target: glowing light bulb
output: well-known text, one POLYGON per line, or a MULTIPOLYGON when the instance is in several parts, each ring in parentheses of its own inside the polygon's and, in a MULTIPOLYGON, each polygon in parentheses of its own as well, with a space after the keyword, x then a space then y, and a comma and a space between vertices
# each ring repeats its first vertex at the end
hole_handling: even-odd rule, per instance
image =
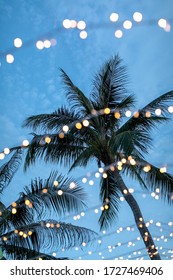
POLYGON ((133 116, 136 118, 140 117, 139 116, 139 112, 137 111, 138 112, 134 112, 133 116))
POLYGON ((159 116, 160 116, 162 112, 161 109, 156 109, 155 112, 156 115, 159 116))
POLYGON ((160 169, 160 173, 165 173, 167 171, 166 168, 167 167, 163 167, 161 168, 160 169))
POLYGON ((110 21, 114 22, 118 21, 119 17, 120 16, 116 13, 112 13, 110 16, 110 21))
POLYGON ((43 43, 45 48, 50 48, 51 46, 51 42, 49 40, 45 40, 43 43))
POLYGON ((44 48, 44 44, 43 41, 40 40, 36 42, 36 45, 37 49, 42 50, 44 48))
POLYGON ((166 28, 167 22, 165 19, 161 18, 162 19, 159 19, 158 23, 159 27, 164 28, 166 28))
POLYGON ((22 146, 27 147, 29 145, 29 141, 27 140, 23 140, 22 145, 22 146))
POLYGON ((74 189, 76 186, 77 185, 73 182, 71 182, 69 187, 70 189, 74 189))
POLYGON ((71 22, 71 26, 69 27, 73 28, 76 28, 77 26, 77 22, 74 20, 69 21, 71 22))
POLYGON ((125 114, 127 116, 125 117, 130 117, 132 114, 130 110, 127 110, 125 114))
POLYGON ((123 27, 126 29, 131 29, 132 27, 132 22, 128 20, 126 20, 125 22, 124 20, 123 27))
POLYGON ((142 169, 146 172, 149 172, 151 170, 151 166, 149 165, 146 166, 142 169))
POLYGON ((8 148, 4 148, 4 154, 8 155, 10 153, 10 149, 8 148))
POLYGON ((120 30, 116 30, 115 33, 115 37, 119 39, 122 38, 123 34, 123 32, 119 29, 120 30))
POLYGON ((133 159, 131 159, 130 162, 131 165, 136 165, 136 161, 133 159))
POLYGON ((173 106, 169 106, 168 108, 168 112, 171 113, 173 113, 173 106))
POLYGON ((88 182, 87 181, 87 178, 83 178, 82 181, 84 183, 88 182))
POLYGON ((89 125, 89 121, 87 120, 85 120, 82 122, 84 127, 88 127, 89 125))
POLYGON ((134 21, 139 22, 141 22, 143 17, 141 13, 139 12, 135 12, 133 15, 133 17, 134 21))
POLYGON ((6 57, 7 64, 8 63, 10 64, 14 62, 14 56, 12 54, 7 54, 6 57))
POLYGON ((12 214, 16 214, 17 213, 17 209, 16 208, 12 208, 12 214))
POLYGON ((145 114, 145 115, 147 118, 151 117, 151 112, 147 111, 145 114))
POLYGON ((5 157, 4 153, 0 153, 0 160, 3 160, 5 157))
POLYGON ((51 138, 48 136, 46 138, 45 136, 45 141, 48 145, 51 141, 51 138))
POLYGON ((64 193, 63 192, 62 190, 58 190, 57 194, 58 192, 58 196, 59 194, 60 196, 64 193))
POLYGON ((30 203, 30 202, 27 198, 25 201, 25 205, 29 205, 30 203))
POLYGON ((86 25, 85 21, 82 20, 77 23, 77 28, 81 30, 85 29, 86 27, 86 25))
POLYGON ((21 39, 20 38, 16 38, 15 40, 14 38, 14 45, 16 48, 20 48, 22 45, 23 44, 21 39))
POLYGON ((100 177, 100 173, 98 172, 96 172, 95 175, 96 178, 99 178, 100 177))
POLYGON ((62 129, 64 132, 68 132, 69 131, 69 127, 66 125, 64 125, 62 129))
POLYGON ((104 111, 105 114, 110 114, 110 108, 105 108, 104 111))
POLYGON ((88 35, 86 31, 85 32, 84 30, 80 32, 80 38, 82 39, 86 39, 88 35))
POLYGON ((71 21, 69 19, 65 19, 63 22, 63 24, 64 28, 69 29, 71 26, 71 21))
POLYGON ((89 185, 92 185, 90 186, 94 185, 94 181, 92 180, 90 180, 89 183, 89 185))
POLYGON ((76 123, 76 125, 75 125, 78 130, 79 128, 79 131, 82 127, 82 124, 80 123, 76 123))

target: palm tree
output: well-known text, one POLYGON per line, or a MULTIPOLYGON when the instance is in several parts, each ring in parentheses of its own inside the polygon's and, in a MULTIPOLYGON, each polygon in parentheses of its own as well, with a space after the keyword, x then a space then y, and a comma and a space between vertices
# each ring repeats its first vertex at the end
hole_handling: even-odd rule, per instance
MULTIPOLYGON (((49 218, 52 213, 60 218, 72 211, 79 211, 85 207, 84 201, 86 197, 85 193, 76 181, 71 178, 67 178, 54 171, 50 174, 49 178, 44 180, 39 178, 32 180, 30 186, 25 188, 17 200, 7 207, 0 201, 0 259, 15 259, 19 260, 32 259, 64 259, 62 258, 56 258, 50 254, 50 250, 68 249, 77 246, 82 246, 83 241, 88 244, 96 238, 96 233, 86 228, 77 226, 57 220, 49 218), (71 182, 73 182, 73 187, 69 187, 71 182), (46 250, 46 254, 42 250, 46 250)), ((1 190, 1 194, 11 180, 18 168, 22 159, 21 154, 21 150, 17 150, 9 161, 0 168, 1 190)))
POLYGON ((93 87, 89 98, 76 86, 73 83, 66 73, 61 68, 61 75, 65 87, 68 107, 64 106, 49 114, 44 114, 28 117, 23 126, 32 128, 34 132, 32 141, 28 148, 25 163, 25 170, 30 165, 35 163, 37 159, 41 158, 48 162, 52 162, 56 164, 63 163, 70 166, 70 170, 78 166, 86 166, 91 160, 95 159, 99 168, 106 173, 100 183, 100 196, 102 203, 106 206, 99 219, 100 228, 107 228, 114 222, 118 215, 119 198, 122 194, 132 210, 136 224, 148 252, 150 259, 155 260, 161 258, 155 245, 151 235, 146 225, 138 204, 126 185, 124 179, 125 176, 129 176, 139 182, 142 187, 148 190, 153 190, 157 187, 160 187, 160 194, 168 203, 172 203, 170 194, 173 190, 173 177, 167 173, 160 173, 160 169, 146 161, 144 156, 149 152, 152 146, 151 130, 159 124, 168 122, 167 111, 167 105, 173 98, 173 91, 170 91, 158 97, 141 109, 128 119, 124 118, 126 111, 134 108, 135 103, 135 99, 133 95, 128 93, 126 68, 122 64, 122 62, 119 56, 115 56, 106 62, 94 77, 93 82, 93 87), (154 113, 157 108, 161 109, 162 114, 158 116, 154 113), (119 161, 122 165, 118 165, 119 161))

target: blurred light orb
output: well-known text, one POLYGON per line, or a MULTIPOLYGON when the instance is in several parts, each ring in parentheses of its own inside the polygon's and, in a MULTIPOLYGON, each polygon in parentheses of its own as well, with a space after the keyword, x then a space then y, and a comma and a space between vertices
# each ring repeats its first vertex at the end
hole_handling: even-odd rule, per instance
POLYGON ((159 19, 158 23, 159 27, 164 28, 166 28, 167 22, 165 19, 161 18, 162 19, 159 19))
POLYGON ((68 132, 69 128, 67 125, 64 125, 62 129, 64 132, 68 132))
POLYGON ((28 140, 24 140, 22 143, 23 146, 26 147, 29 145, 29 141, 28 140))
POLYGON ((40 40, 36 42, 36 45, 37 49, 42 50, 44 48, 44 44, 43 41, 40 40))
POLYGON ((133 17, 134 21, 139 22, 141 22, 143 17, 141 13, 139 12, 135 12, 133 15, 133 17))
POLYGON ((63 22, 63 24, 64 28, 69 29, 71 26, 71 21, 69 19, 65 19, 63 22))
POLYGON ((84 30, 80 32, 80 38, 82 39, 86 39, 88 35, 86 31, 85 32, 84 30))
POLYGON ((11 63, 10 64, 14 62, 14 56, 12 54, 8 54, 7 53, 6 58, 7 63, 11 63))
POLYGON ((76 28, 77 26, 77 22, 75 20, 71 20, 71 28, 76 28))
POLYGON ((89 125, 89 121, 88 120, 84 120, 83 122, 83 126, 88 127, 89 125))
POLYGON ((82 20, 77 23, 77 28, 81 30, 84 30, 86 28, 86 24, 85 21, 82 20))
POLYGON ((49 40, 45 40, 43 43, 45 48, 50 48, 51 46, 51 42, 49 40))
POLYGON ((171 25, 168 23, 167 23, 165 28, 163 29, 167 32, 170 32, 171 28, 171 25))
POLYGON ((16 48, 20 48, 21 47, 23 43, 21 39, 19 38, 15 38, 14 41, 14 45, 16 48))
POLYGON ((4 153, 0 153, 0 160, 3 160, 5 157, 4 153))
POLYGON ((131 29, 132 27, 132 22, 128 20, 126 20, 125 22, 124 20, 123 27, 126 29, 131 29))
POLYGON ((169 106, 168 108, 168 112, 171 113, 173 113, 173 106, 169 106))
POLYGON ((123 34, 124 33, 120 30, 116 30, 115 33, 115 37, 119 39, 122 38, 123 34))
POLYGON ((132 114, 130 110, 127 110, 125 114, 127 116, 125 117, 130 117, 132 114))
POLYGON ((120 16, 116 13, 112 13, 110 16, 110 21, 114 22, 118 21, 119 17, 120 16))
POLYGON ((10 153, 10 149, 8 148, 4 148, 4 154, 8 155, 10 153))
POLYGON ((155 112, 156 115, 159 116, 160 116, 162 112, 161 109, 156 109, 155 112))
POLYGON ((52 46, 56 46, 57 42, 58 41, 54 38, 53 37, 50 41, 52 46))

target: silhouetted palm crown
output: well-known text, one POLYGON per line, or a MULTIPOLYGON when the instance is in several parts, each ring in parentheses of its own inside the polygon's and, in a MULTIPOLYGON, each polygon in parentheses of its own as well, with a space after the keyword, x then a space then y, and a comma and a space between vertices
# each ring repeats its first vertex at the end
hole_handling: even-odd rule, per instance
MULTIPOLYGON (((143 167, 149 163, 145 161, 144 155, 147 154, 152 146, 151 130, 159 124, 168 121, 168 104, 173 98, 173 91, 168 92, 160 96, 152 101, 130 118, 125 117, 125 111, 134 109, 135 103, 135 99, 133 95, 128 93, 126 88, 127 80, 126 69, 122 64, 121 60, 117 55, 105 63, 93 80, 93 86, 91 94, 89 98, 77 87, 73 83, 65 72, 61 70, 62 79, 65 86, 68 106, 59 108, 51 114, 43 114, 30 117, 25 121, 24 126, 30 127, 35 131, 41 132, 41 136, 35 133, 31 144, 28 149, 25 164, 25 168, 34 163, 38 158, 42 158, 46 161, 68 165, 70 165, 70 170, 78 166, 86 166, 91 159, 96 159, 98 166, 106 167, 114 164, 121 160, 130 156, 136 161, 137 165, 132 165, 127 162, 119 173, 122 175, 129 175, 140 183, 144 188, 152 190, 159 186, 161 196, 171 203, 171 193, 173 190, 173 180, 172 176, 166 173, 160 173, 160 169, 150 164, 151 172, 144 172, 143 167), (161 109, 162 114, 158 116, 154 113, 157 108, 161 109), (46 137, 50 138, 49 144, 44 141, 46 137), (89 126, 84 124, 84 120, 89 120, 89 126), (148 110, 152 116, 145 117, 148 110), (64 133, 63 129, 66 124, 68 127, 64 133), (82 126, 76 126, 79 122, 82 126)), ((101 227, 106 227, 110 225, 118 213, 118 208, 120 192, 118 184, 116 180, 114 172, 109 168, 106 170, 108 178, 102 178, 101 183, 100 196, 103 204, 109 202, 109 207, 107 211, 103 211, 99 220, 101 227)))

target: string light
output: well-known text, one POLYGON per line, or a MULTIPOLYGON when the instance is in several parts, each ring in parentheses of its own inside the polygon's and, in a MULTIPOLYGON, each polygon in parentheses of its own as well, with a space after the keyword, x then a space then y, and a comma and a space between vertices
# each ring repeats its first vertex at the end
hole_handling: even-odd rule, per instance
POLYGON ((134 21, 139 22, 141 22, 143 17, 141 13, 139 12, 135 12, 133 15, 133 17, 134 21))
POLYGON ((119 18, 119 15, 118 14, 114 12, 114 14, 113 12, 110 16, 110 21, 115 22, 117 22, 119 18))
POLYGON ((88 35, 86 31, 84 30, 80 32, 80 38, 82 39, 86 39, 88 35))
POLYGON ((21 39, 20 38, 16 38, 15 40, 14 38, 14 45, 16 48, 20 48, 22 45, 23 44, 21 39))
POLYGON ((14 56, 12 54, 8 54, 7 53, 6 58, 7 63, 12 64, 14 61, 14 56))
POLYGON ((126 29, 131 29, 132 27, 132 22, 129 20, 125 20, 123 24, 123 27, 126 29))

